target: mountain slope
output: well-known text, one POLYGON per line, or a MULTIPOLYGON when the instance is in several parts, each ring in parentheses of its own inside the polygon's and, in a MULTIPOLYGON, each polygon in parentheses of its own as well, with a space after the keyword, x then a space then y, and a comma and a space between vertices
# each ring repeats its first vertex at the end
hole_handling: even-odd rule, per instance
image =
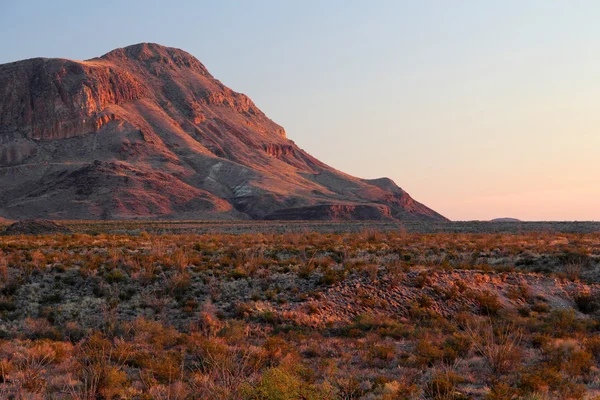
POLYGON ((443 216, 415 201, 389 179, 361 180, 333 169, 303 151, 287 138, 284 129, 269 119, 247 96, 233 91, 214 78, 198 60, 183 50, 143 43, 109 52, 101 57, 85 61, 40 58, 0 65, 0 216, 11 218, 85 218, 274 219, 364 219, 445 220, 443 216))

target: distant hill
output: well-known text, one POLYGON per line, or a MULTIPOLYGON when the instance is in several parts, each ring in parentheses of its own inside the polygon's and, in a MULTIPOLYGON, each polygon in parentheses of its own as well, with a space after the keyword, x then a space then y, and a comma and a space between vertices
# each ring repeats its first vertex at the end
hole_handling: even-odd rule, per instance
POLYGON ((233 91, 214 78, 198 60, 184 51, 155 44, 143 43, 111 51, 101 57, 85 61, 38 58, 0 65, 0 216, 12 219, 35 218, 68 219, 270 219, 448 221, 445 217, 418 202, 389 179, 359 179, 336 170, 311 156, 286 137, 284 129, 268 118, 247 96, 233 91))
POLYGON ((504 217, 500 218, 493 219, 489 222, 521 222, 521 220, 514 218, 507 217, 504 217))

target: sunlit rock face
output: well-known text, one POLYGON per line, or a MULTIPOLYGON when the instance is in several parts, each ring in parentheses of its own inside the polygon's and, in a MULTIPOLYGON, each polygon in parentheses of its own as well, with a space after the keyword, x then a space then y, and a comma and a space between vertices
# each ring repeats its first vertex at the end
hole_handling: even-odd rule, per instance
POLYGON ((0 218, 87 218, 268 219, 358 219, 445 220, 442 216, 416 201, 389 179, 363 180, 342 173, 313 158, 288 139, 283 128, 272 121, 246 96, 233 91, 214 78, 198 60, 183 50, 145 43, 111 51, 101 57, 85 61, 35 58, 0 66, 0 218))

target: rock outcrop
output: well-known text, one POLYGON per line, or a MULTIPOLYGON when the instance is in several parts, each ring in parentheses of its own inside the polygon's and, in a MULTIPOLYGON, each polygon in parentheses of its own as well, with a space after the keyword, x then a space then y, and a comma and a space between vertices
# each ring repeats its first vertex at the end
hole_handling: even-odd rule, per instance
POLYGON ((69 228, 52 221, 44 220, 24 220, 22 221, 18 221, 8 226, 5 230, 0 233, 3 235, 37 235, 61 233, 69 233, 73 232, 69 228))
POLYGON ((313 158, 288 139, 283 128, 272 121, 246 96, 233 91, 214 78, 198 60, 183 50, 143 43, 112 51, 101 57, 85 61, 40 58, 0 65, 0 216, 8 218, 118 218, 257 219, 279 217, 287 219, 377 219, 446 220, 442 216, 414 200, 389 179, 363 180, 342 173, 313 158))

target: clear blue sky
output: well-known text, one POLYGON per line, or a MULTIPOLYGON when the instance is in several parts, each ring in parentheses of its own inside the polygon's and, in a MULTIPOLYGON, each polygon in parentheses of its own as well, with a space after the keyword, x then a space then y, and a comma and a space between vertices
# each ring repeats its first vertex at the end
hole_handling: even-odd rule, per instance
POLYGON ((0 8, 0 63, 38 56, 86 59, 138 42, 153 42, 184 49, 199 58, 214 76, 233 89, 248 94, 267 115, 285 127, 289 137, 307 151, 340 170, 365 178, 388 176, 421 201, 452 219, 486 219, 504 216, 533 220, 600 220, 600 2, 549 0, 448 1, 354 0, 250 1, 58 1, 2 1, 0 8))

